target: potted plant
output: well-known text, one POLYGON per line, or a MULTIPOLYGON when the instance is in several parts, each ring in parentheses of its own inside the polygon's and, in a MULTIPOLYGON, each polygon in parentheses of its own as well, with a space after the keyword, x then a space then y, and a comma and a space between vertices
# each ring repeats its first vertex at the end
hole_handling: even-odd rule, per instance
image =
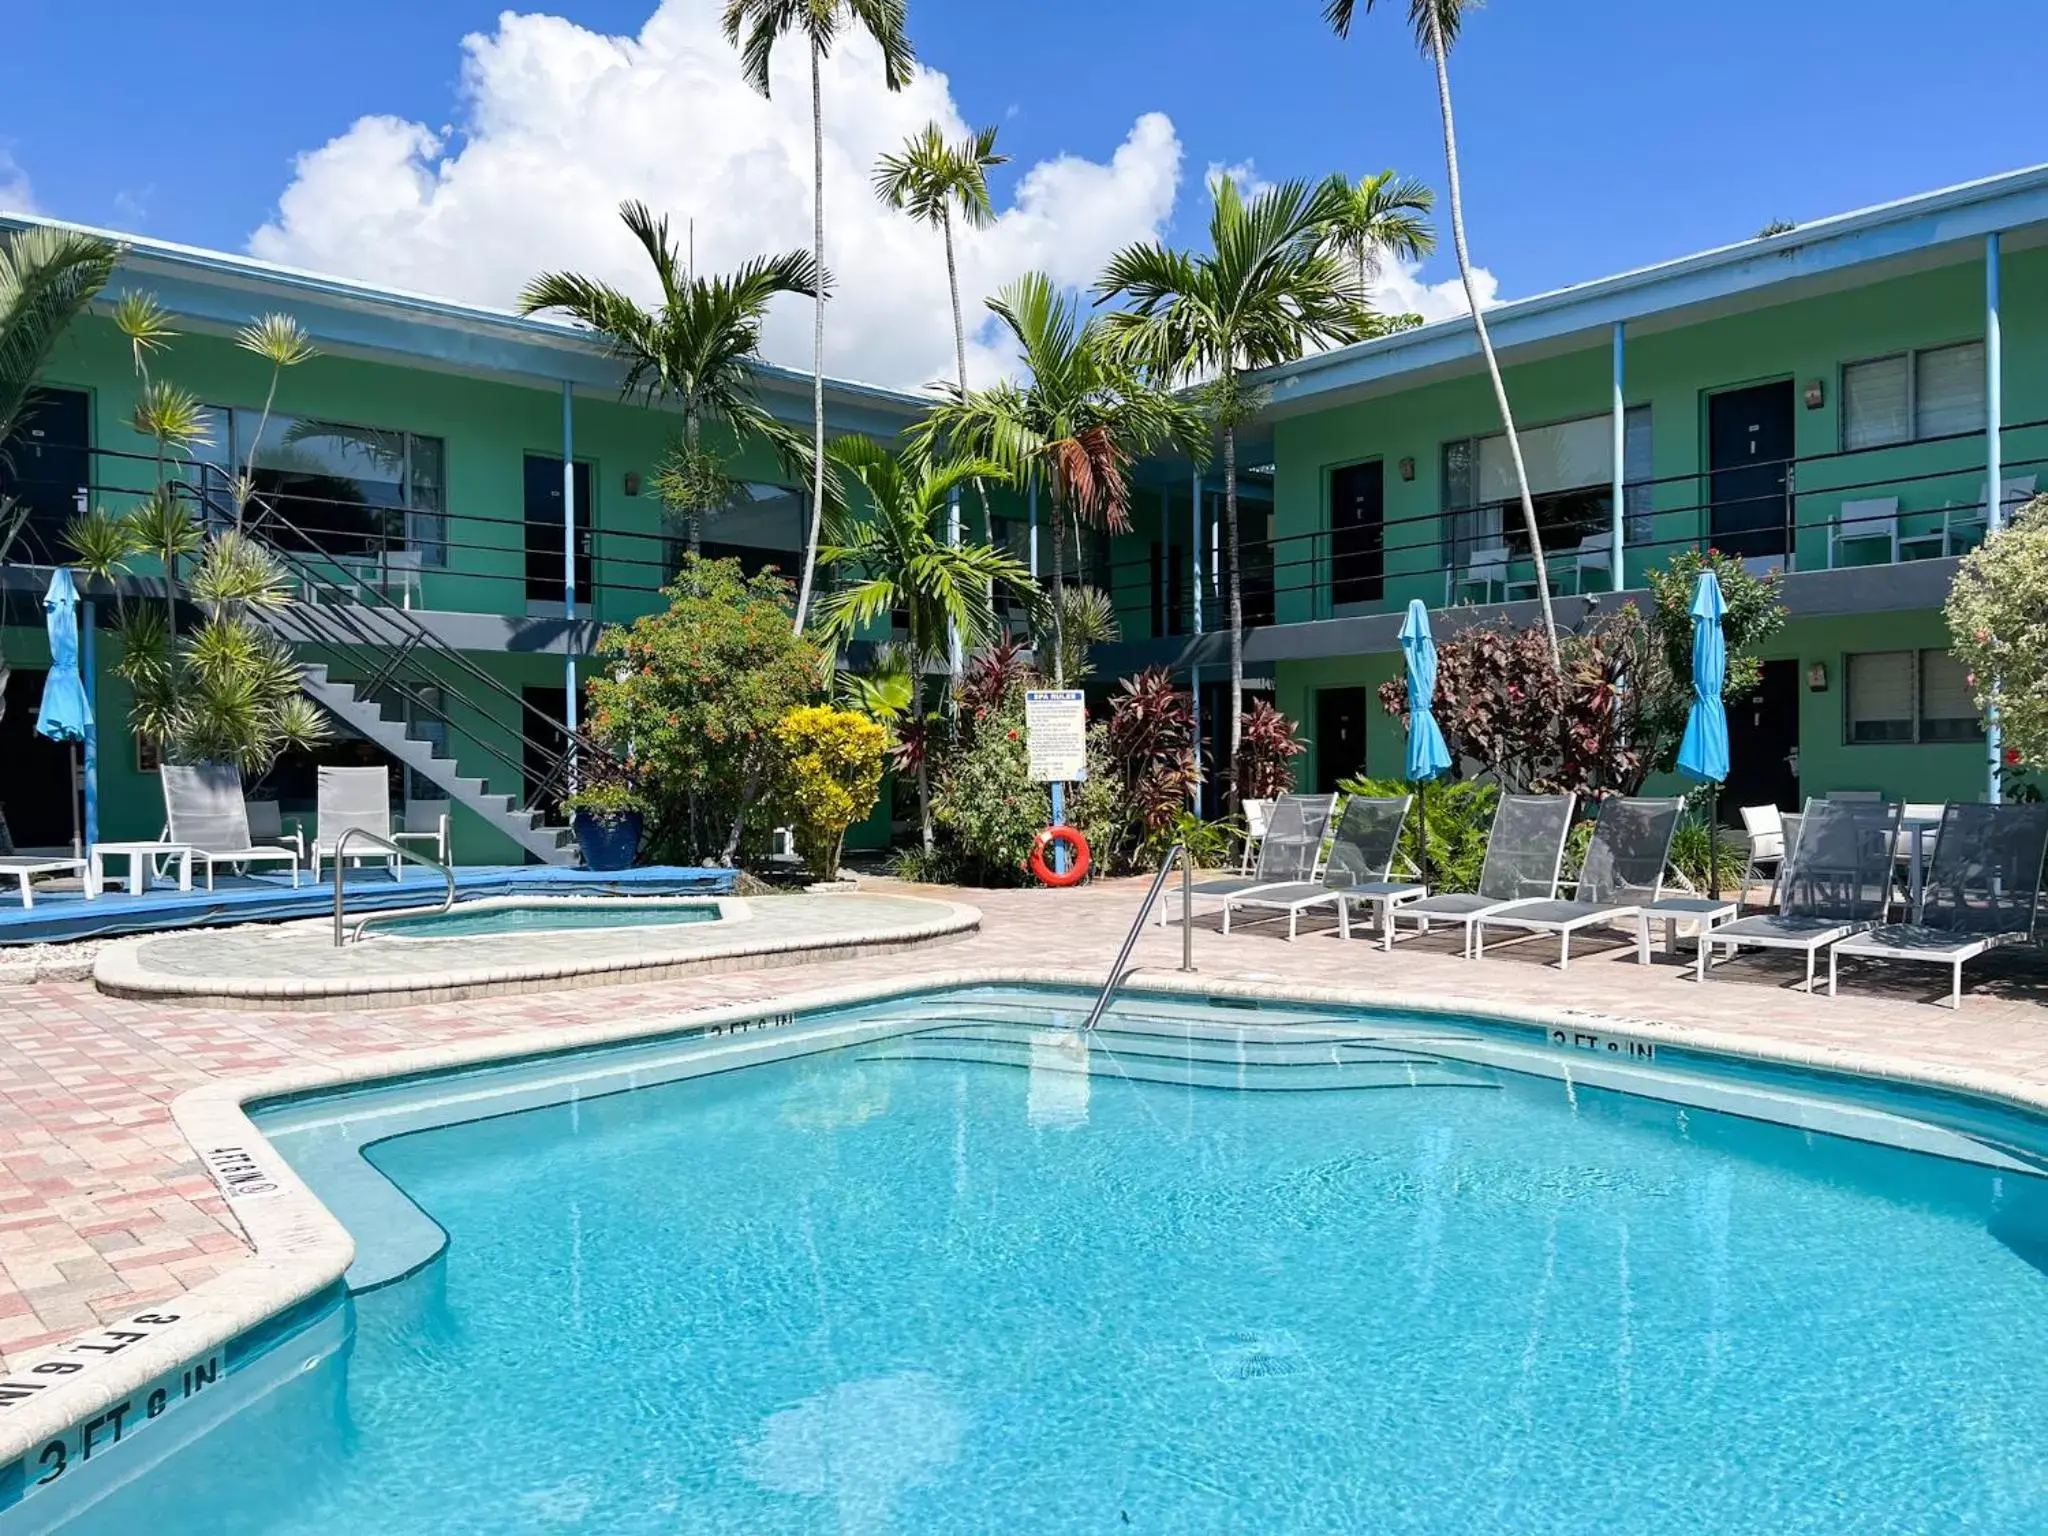
POLYGON ((640 795, 627 784, 613 780, 589 782, 562 803, 572 816, 572 828, 586 868, 596 871, 613 871, 631 867, 637 858, 643 833, 646 804, 640 795))

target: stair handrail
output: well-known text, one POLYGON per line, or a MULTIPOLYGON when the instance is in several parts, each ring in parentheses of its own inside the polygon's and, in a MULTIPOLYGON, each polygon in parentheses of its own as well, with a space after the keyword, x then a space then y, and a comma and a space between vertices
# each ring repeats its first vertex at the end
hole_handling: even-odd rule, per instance
MULTIPOLYGON (((440 907, 404 909, 406 913, 427 913, 437 915, 451 910, 457 895, 456 881, 450 866, 362 827, 351 827, 344 830, 336 842, 333 852, 335 887, 334 910, 334 947, 344 947, 347 942, 345 923, 345 873, 344 854, 350 842, 359 840, 406 860, 440 872, 446 883, 446 895, 440 907)), ((364 930, 378 917, 400 915, 392 911, 366 913, 358 921, 355 936, 359 942, 364 930)))
POLYGON ((1196 970, 1192 958, 1192 857, 1186 841, 1172 845, 1149 889, 1114 961, 1104 985, 1081 1028, 1083 1033, 1093 1031, 1122 985, 1142 967, 1127 963, 1176 862, 1181 869, 1183 905, 1181 973, 1191 973, 1196 970))

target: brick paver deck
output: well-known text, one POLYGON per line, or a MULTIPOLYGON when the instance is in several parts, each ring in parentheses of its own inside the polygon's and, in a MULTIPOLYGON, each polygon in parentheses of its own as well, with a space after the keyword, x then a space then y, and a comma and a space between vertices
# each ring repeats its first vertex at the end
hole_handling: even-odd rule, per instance
MULTIPOLYGON (((76 1333, 177 1293, 237 1263, 245 1251, 239 1230, 169 1117, 178 1093, 208 1078, 265 1072, 294 1061, 372 1056, 440 1042, 554 1029, 572 1044, 582 1024, 629 1016, 653 1022, 697 1008, 972 965, 1045 967, 1070 958, 1076 978, 1099 980, 1139 898, 1135 882, 1110 882, 1075 891, 934 892, 980 906, 986 920, 977 936, 927 951, 638 985, 342 1013, 219 1011, 107 998, 83 982, 0 988, 0 1368, 15 1368, 76 1333)), ((1855 973, 1837 1001, 1793 992, 1798 962, 1785 957, 1744 958, 1720 969, 1704 987, 1673 963, 1638 968, 1630 945, 1598 950, 1590 938, 1567 974, 1554 970, 1555 940, 1507 948, 1476 963, 1458 959, 1451 939, 1406 941, 1390 956, 1363 942, 1340 943, 1325 924, 1286 944, 1275 927, 1221 936, 1212 917, 1197 920, 1196 963, 1207 976, 1353 987, 1504 1003, 1570 1005, 1803 1049, 1886 1056, 1939 1071, 1993 1073, 2048 1094, 2048 986, 1987 968, 1958 1014, 1930 1004, 1947 983, 1934 967, 1855 973)), ((1168 968, 1179 960, 1179 930, 1148 928, 1138 958, 1168 968)))

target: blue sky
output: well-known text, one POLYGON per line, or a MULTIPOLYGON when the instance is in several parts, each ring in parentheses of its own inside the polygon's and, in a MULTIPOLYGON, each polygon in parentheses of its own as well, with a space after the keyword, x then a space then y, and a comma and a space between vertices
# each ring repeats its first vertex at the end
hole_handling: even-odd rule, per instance
MULTIPOLYGON (((2038 95, 2006 61, 2048 58, 2048 4, 1952 0, 1940 8, 1898 0, 1738 0, 1497 0, 1474 15, 1453 60, 1474 256, 1512 297, 1746 237, 1772 218, 1803 220, 2048 158, 2038 95), (1988 64, 1966 41, 1993 36, 1988 64)), ((275 211, 295 160, 373 113, 461 130, 461 36, 498 27, 496 8, 466 0, 349 0, 345 7, 193 0, 175 7, 110 0, 83 44, 72 9, 22 5, 9 20, 8 92, 0 98, 0 141, 44 212, 237 251, 275 211)), ((1187 240, 1200 232, 1202 167, 1251 162, 1265 179, 1393 166, 1442 186, 1443 164, 1431 73, 1410 43, 1402 0, 1387 0, 1341 44, 1322 27, 1319 0, 1122 0, 910 0, 911 29, 923 60, 948 74, 953 103, 969 122, 998 121, 1019 169, 1065 152, 1103 162, 1148 110, 1170 116, 1183 151, 1180 190, 1163 232, 1187 240)), ((570 0, 551 9, 594 32, 635 33, 655 0, 570 0)), ((1454 275, 1447 251, 1423 270, 1430 281, 1454 275)), ((326 247, 299 242, 290 248, 319 265, 326 247)))

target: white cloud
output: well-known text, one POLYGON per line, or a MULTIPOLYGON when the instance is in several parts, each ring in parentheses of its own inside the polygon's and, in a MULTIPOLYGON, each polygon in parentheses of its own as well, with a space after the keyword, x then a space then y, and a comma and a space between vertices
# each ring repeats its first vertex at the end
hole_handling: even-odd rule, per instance
MULTIPOLYGON (((325 145, 301 156, 274 216, 249 241, 258 257, 501 306, 541 268, 574 268, 646 294, 645 260, 615 217, 619 201, 635 197, 670 215, 680 237, 693 217, 699 266, 726 269, 759 252, 809 246, 811 230, 811 134, 807 56, 786 44, 775 55, 771 100, 751 91, 718 27, 717 0, 664 0, 636 37, 604 36, 556 16, 501 14, 495 31, 463 39, 459 130, 369 115, 325 145)), ((952 333, 938 235, 878 205, 869 185, 874 159, 933 118, 952 136, 967 130, 944 74, 923 66, 900 94, 883 89, 878 51, 858 33, 845 39, 825 67, 827 257, 838 287, 828 311, 827 370, 840 375, 911 388, 952 372, 952 333)), ((1180 182, 1181 144, 1167 117, 1147 112, 1105 162, 1068 154, 1029 166, 993 228, 960 236, 961 290, 970 328, 986 317, 979 299, 1022 271, 1041 266, 1063 284, 1087 284, 1116 247, 1163 232, 1180 182)), ((771 316, 763 349, 771 361, 809 368, 811 305, 787 300, 771 316)), ((1006 360, 991 335, 970 354, 970 371, 983 378, 1006 360)))
MULTIPOLYGON (((1455 274, 1442 282, 1424 283, 1419 274, 1419 264, 1411 262, 1387 262, 1374 285, 1375 306, 1386 313, 1415 312, 1427 322, 1465 315, 1470 312, 1463 286, 1455 274)), ((1474 287, 1482 310, 1500 303, 1497 277, 1483 265, 1473 268, 1474 287)))
POLYGON ((5 148, 0 148, 0 209, 18 213, 37 212, 37 206, 27 173, 5 148))

